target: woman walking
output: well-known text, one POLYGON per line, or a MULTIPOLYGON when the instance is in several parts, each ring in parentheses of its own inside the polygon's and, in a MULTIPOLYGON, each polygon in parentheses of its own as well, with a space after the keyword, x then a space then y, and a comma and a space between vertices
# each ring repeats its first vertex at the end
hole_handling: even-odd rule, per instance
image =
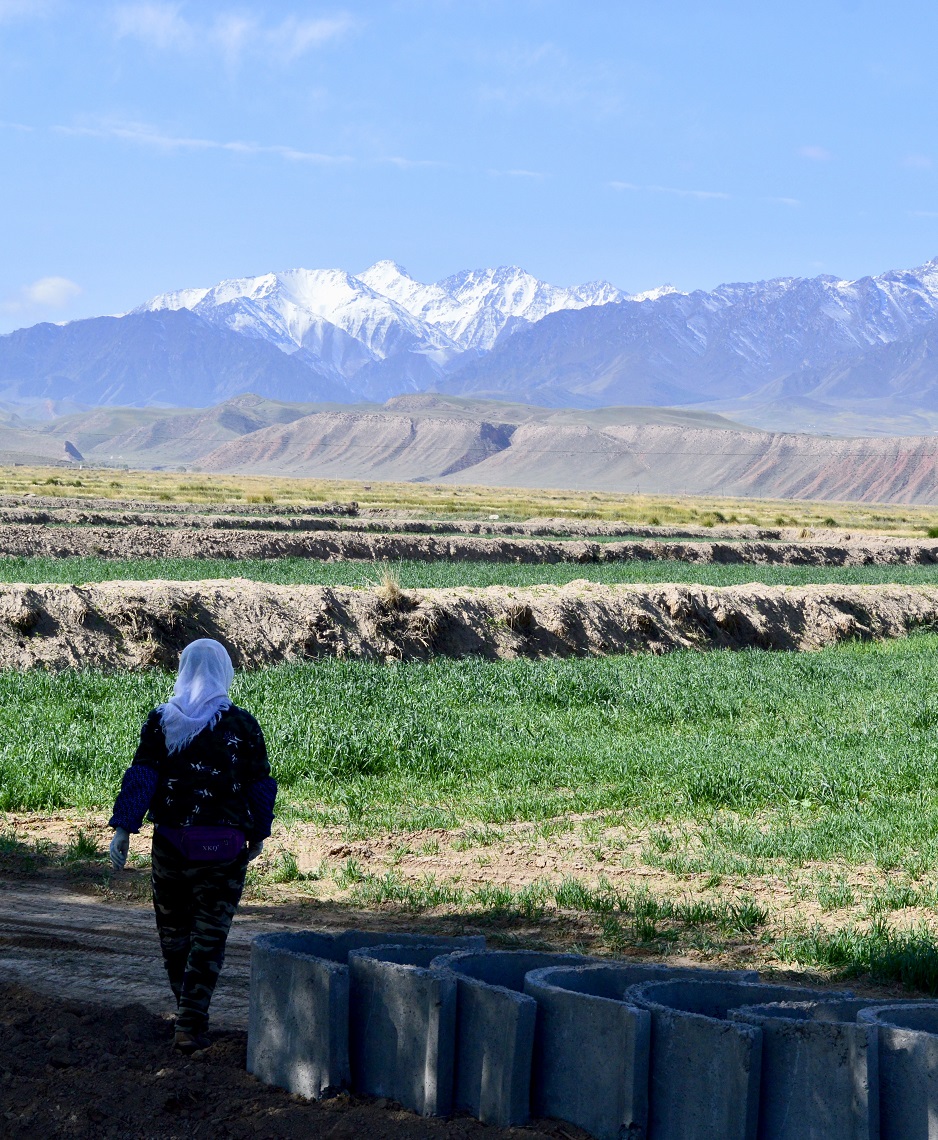
POLYGON ((154 825, 152 852, 152 893, 163 960, 178 1007, 174 1045, 185 1053, 207 1046, 208 1008, 222 966, 228 932, 243 890, 247 863, 259 854, 270 832, 277 787, 270 772, 263 732, 252 715, 231 703, 228 693, 235 672, 225 647, 211 639, 198 639, 183 650, 171 699, 148 714, 133 761, 125 773, 109 825, 115 829, 109 852, 114 870, 124 869, 131 833, 138 832, 147 812, 154 825))

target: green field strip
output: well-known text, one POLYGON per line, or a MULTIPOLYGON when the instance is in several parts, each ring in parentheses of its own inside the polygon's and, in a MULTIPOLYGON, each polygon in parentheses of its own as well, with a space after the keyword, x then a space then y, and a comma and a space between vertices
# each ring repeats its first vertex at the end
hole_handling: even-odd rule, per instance
MULTIPOLYGON (((266 730, 285 815, 370 832, 549 819, 570 813, 609 812, 626 821, 685 820, 700 828, 702 866, 764 867, 774 859, 793 866, 816 860, 922 867, 938 866, 938 634, 921 634, 905 640, 847 645, 815 653, 713 652, 553 661, 438 660, 392 666, 328 659, 239 674, 233 696, 256 714, 266 730)), ((146 712, 170 693, 171 677, 164 673, 35 672, 0 672, 0 811, 109 807, 146 712)))
POLYGON ((938 565, 880 565, 839 567, 701 563, 661 560, 590 563, 523 564, 461 561, 331 562, 299 558, 248 560, 208 559, 111 559, 74 557, 53 558, 0 557, 0 582, 82 584, 115 580, 165 580, 186 581, 241 577, 255 581, 286 585, 301 584, 362 587, 373 585, 389 570, 403 588, 483 587, 493 585, 520 587, 544 584, 562 585, 578 578, 605 584, 644 583, 687 583, 717 586, 761 583, 769 585, 860 584, 938 585, 938 565))

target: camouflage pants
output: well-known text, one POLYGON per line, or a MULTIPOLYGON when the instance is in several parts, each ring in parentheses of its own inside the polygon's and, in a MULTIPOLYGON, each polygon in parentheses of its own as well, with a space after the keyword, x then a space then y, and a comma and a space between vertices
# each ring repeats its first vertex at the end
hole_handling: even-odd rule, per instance
POLYGON ((157 833, 154 837, 152 851, 152 891, 157 926, 165 968, 178 1005, 177 1028, 190 1033, 204 1032, 208 1024, 208 1011, 214 989, 223 965, 227 936, 243 890, 247 864, 246 848, 236 859, 224 863, 190 862, 166 839, 157 833))

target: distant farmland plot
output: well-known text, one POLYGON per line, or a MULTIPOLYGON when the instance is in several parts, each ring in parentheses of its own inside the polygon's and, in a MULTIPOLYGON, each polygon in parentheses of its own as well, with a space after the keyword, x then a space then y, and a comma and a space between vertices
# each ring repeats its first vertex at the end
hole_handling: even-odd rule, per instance
POLYGON ((389 571, 403 588, 483 587, 493 585, 520 587, 545 584, 561 585, 579 578, 608 585, 623 583, 695 583, 714 587, 755 583, 798 586, 811 584, 854 585, 872 584, 931 585, 938 583, 938 565, 802 566, 700 563, 673 561, 631 561, 616 563, 517 564, 492 562, 408 561, 370 564, 358 562, 326 562, 301 558, 242 560, 212 559, 165 559, 39 558, 0 557, 0 582, 79 584, 115 580, 191 580, 243 578, 266 583, 364 587, 374 584, 389 571))

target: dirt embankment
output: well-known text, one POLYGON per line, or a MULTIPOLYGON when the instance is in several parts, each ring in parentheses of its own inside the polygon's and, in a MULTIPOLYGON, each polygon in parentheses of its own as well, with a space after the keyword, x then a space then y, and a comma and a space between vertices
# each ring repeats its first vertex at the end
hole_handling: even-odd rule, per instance
MULTIPOLYGON (((759 528, 754 526, 711 528, 701 526, 669 527, 638 526, 621 523, 592 523, 545 519, 526 522, 421 520, 394 516, 342 518, 321 517, 305 514, 249 515, 238 512, 187 512, 175 514, 134 510, 112 510, 96 508, 40 508, 0 506, 0 525, 42 525, 218 529, 223 530, 354 532, 402 534, 468 535, 546 537, 580 537, 691 538, 777 541, 784 538, 795 539, 806 536, 793 528, 759 528)), ((831 536, 837 542, 844 538, 843 533, 834 532, 831 536)))
POLYGON ((561 587, 503 588, 398 591, 271 585, 235 579, 197 582, 111 582, 82 587, 67 585, 0 585, 0 668, 30 668, 175 666, 180 649, 194 638, 208 636, 226 643, 239 667, 259 667, 288 660, 330 656, 388 661, 478 655, 487 658, 574 656, 683 649, 744 648, 811 650, 851 639, 885 639, 938 624, 938 588, 885 586, 797 587, 603 586, 580 580, 561 587))
MULTIPOLYGON (((828 537, 839 541, 852 537, 841 530, 824 531, 790 527, 762 527, 746 524, 706 525, 642 525, 628 522, 550 517, 531 518, 525 521, 497 519, 425 519, 411 511, 382 508, 359 508, 358 502, 332 502, 313 506, 229 503, 169 503, 94 498, 0 495, 0 523, 19 524, 197 526, 225 529, 247 529, 355 530, 398 533, 514 535, 541 537, 599 537, 696 538, 738 540, 793 540, 809 537, 828 537)), ((870 535, 860 531, 860 539, 870 535)))
POLYGON ((70 508, 82 510, 117 511, 144 511, 149 514, 178 515, 214 513, 219 510, 225 513, 235 513, 251 516, 288 515, 357 516, 360 507, 356 501, 328 501, 316 504, 298 505, 257 504, 238 502, 217 505, 194 502, 168 502, 96 497, 38 495, 29 493, 0 495, 0 508, 21 508, 57 511, 70 508))
POLYGON ((849 542, 672 542, 651 540, 604 542, 578 540, 552 541, 533 538, 517 539, 459 535, 449 536, 320 532, 281 534, 265 531, 237 531, 143 527, 60 527, 0 524, 0 555, 25 557, 186 558, 263 559, 295 557, 325 561, 342 560, 490 561, 534 564, 618 562, 632 560, 674 560, 696 563, 719 563, 838 566, 884 564, 938 564, 938 540, 873 538, 849 542))

